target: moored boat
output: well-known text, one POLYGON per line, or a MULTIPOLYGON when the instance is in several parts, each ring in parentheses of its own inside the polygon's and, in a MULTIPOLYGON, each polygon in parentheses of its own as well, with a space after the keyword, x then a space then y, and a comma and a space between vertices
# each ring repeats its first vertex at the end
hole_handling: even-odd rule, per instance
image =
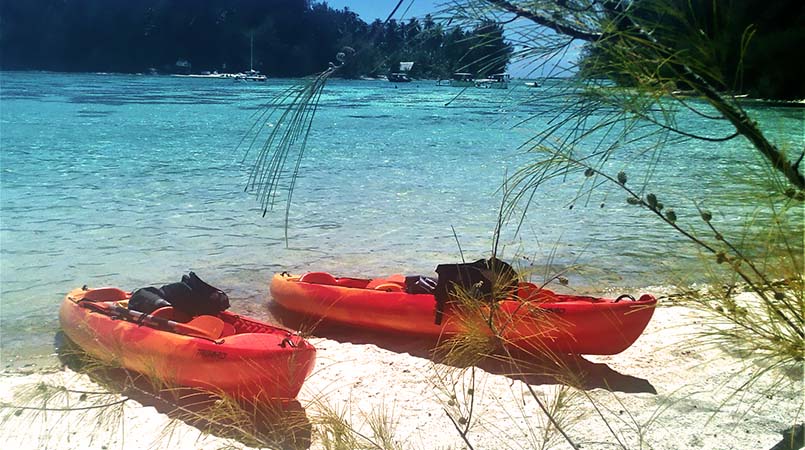
POLYGON ((85 352, 97 359, 157 378, 168 385, 190 387, 253 402, 287 401, 296 397, 305 379, 312 371, 315 361, 316 349, 301 337, 288 330, 223 310, 215 316, 207 315, 190 318, 171 307, 162 307, 150 315, 126 309, 130 294, 117 288, 79 289, 69 292, 60 306, 60 321, 64 333, 85 352))
MULTIPOLYGON (((531 352, 581 354, 617 354, 631 346, 641 334, 652 317, 656 301, 653 296, 645 294, 636 299, 626 294, 614 299, 558 294, 530 283, 519 282, 506 300, 479 304, 482 311, 481 316, 492 317, 492 324, 499 333, 503 345, 531 352)), ((438 319, 436 296, 431 293, 411 293, 405 278, 401 275, 377 279, 365 279, 333 276, 323 272, 312 272, 301 276, 294 276, 286 273, 274 275, 270 287, 273 300, 286 309, 306 316, 359 327, 440 338, 458 335, 470 329, 485 329, 485 334, 493 335, 489 326, 467 323, 468 315, 463 312, 464 307, 455 302, 446 304, 442 320, 438 319)))
POLYGON ((387 76, 388 81, 396 83, 405 82, 411 82, 412 80, 408 74, 408 73, 412 68, 415 62, 399 62, 399 71, 397 72, 389 73, 387 76))
POLYGON ((387 75, 387 79, 388 81, 397 83, 404 82, 410 82, 412 81, 410 77, 405 73, 391 73, 387 75))
POLYGON ((249 71, 241 73, 235 74, 232 78, 236 81, 250 81, 265 82, 267 81, 267 77, 258 71, 254 69, 254 64, 253 51, 254 45, 253 32, 250 41, 250 67, 249 71))
POLYGON ((241 73, 235 74, 232 78, 236 81, 252 81, 263 82, 267 81, 267 77, 264 75, 253 69, 251 69, 245 73, 241 73))
POLYGON ((509 83, 511 78, 508 73, 500 73, 498 74, 494 74, 487 78, 476 80, 476 87, 484 88, 499 89, 508 89, 509 83))
POLYGON ((457 72, 452 75, 450 82, 450 86, 457 87, 471 87, 475 86, 475 81, 471 73, 457 72))

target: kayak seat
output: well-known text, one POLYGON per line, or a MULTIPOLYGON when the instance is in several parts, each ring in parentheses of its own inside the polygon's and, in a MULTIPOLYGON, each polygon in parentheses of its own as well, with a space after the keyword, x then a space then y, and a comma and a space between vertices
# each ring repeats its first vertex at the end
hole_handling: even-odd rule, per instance
POLYGON ((227 322, 224 322, 224 326, 220 337, 225 337, 233 335, 237 333, 236 330, 235 326, 227 322))
POLYGON ((337 285, 337 280, 331 274, 324 272, 310 272, 303 275, 298 281, 307 283, 327 285, 337 285))
POLYGON ((517 290, 517 299, 521 301, 536 302, 557 301, 558 297, 553 291, 540 287, 533 283, 527 282, 519 282, 517 290))
POLYGON ((373 289, 378 291, 393 292, 404 292, 405 288, 397 283, 390 282, 392 283, 384 283, 374 286, 373 289))
POLYGON ((172 306, 165 306, 167 307, 162 307, 155 310, 150 315, 157 318, 162 318, 168 320, 174 320, 174 316, 175 310, 172 306))
POLYGON ((122 301, 128 299, 129 293, 116 288, 100 288, 87 291, 83 296, 83 300, 88 301, 122 301))
POLYGON ((369 281, 370 280, 356 278, 342 277, 337 277, 337 285, 341 287, 361 289, 364 289, 369 281))
POLYGON ((171 306, 162 307, 155 310, 150 314, 152 317, 164 319, 169 320, 174 322, 185 323, 191 320, 192 317, 186 313, 171 306))
POLYGON ((405 290, 405 276, 400 274, 397 274, 384 278, 371 279, 364 289, 369 289, 393 292, 401 292, 405 290))

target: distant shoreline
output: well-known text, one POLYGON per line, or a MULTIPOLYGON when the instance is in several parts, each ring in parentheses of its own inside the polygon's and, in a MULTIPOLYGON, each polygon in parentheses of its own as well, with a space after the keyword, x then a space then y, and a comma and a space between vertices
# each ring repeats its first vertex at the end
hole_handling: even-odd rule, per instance
MULTIPOLYGON (((0 74, 7 73, 33 73, 63 75, 104 75, 127 76, 146 76, 167 77, 190 78, 207 78, 214 79, 221 78, 225 79, 228 77, 207 75, 199 73, 186 74, 178 73, 161 73, 151 74, 144 72, 116 72, 94 71, 61 71, 30 69, 1 69, 0 74)), ((343 77, 336 74, 332 79, 362 81, 382 81, 387 82, 385 76, 372 77, 368 75, 356 77, 343 77)), ((571 76, 565 77, 546 77, 524 78, 513 76, 512 79, 523 80, 564 80, 571 79, 571 76)), ((286 80, 293 80, 302 79, 309 75, 294 77, 277 76, 266 74, 269 79, 286 80)), ((446 80, 446 78, 415 78, 414 81, 431 81, 446 80)), ((232 75, 237 73, 226 73, 232 75)))
MULTIPOLYGON (((55 71, 31 69, 17 69, 7 70, 0 70, 0 75, 8 73, 15 73, 32 74, 30 73, 65 75, 87 75, 110 76, 167 77, 198 79, 222 79, 232 81, 235 77, 236 73, 215 75, 197 74, 164 73, 150 74, 143 72, 89 72, 67 71, 55 71)), ((734 97, 736 101, 756 106, 799 108, 805 108, 805 99, 788 100, 756 98, 743 95, 734 97)), ((348 77, 333 76, 333 79, 348 81, 388 82, 384 77, 361 76, 356 78, 348 77)), ((541 81, 552 80, 562 81, 572 79, 572 75, 567 77, 549 77, 527 78, 512 77, 512 80, 527 82, 537 80, 541 81)), ((286 77, 266 75, 270 84, 270 80, 299 80, 305 77, 286 77)), ((437 83, 446 79, 430 78, 413 78, 412 82, 430 82, 437 83)), ((690 94, 689 98, 700 98, 690 94)))

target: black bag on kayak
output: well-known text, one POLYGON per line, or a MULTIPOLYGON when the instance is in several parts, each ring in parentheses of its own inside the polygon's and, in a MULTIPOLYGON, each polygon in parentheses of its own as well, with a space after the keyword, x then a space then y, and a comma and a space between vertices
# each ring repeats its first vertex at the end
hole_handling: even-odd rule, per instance
POLYGON ((162 307, 171 306, 171 305, 168 301, 164 299, 164 295, 161 289, 153 287, 147 287, 134 290, 129 298, 128 309, 149 314, 162 307))
POLYGON ((436 278, 418 275, 405 277, 405 292, 411 294, 434 294, 437 282, 436 278))
POLYGON ((507 292, 517 287, 518 276, 512 266, 505 262, 493 257, 488 260, 481 259, 471 263, 453 264, 444 264, 437 266, 438 281, 435 289, 436 307, 435 324, 441 324, 444 308, 451 295, 455 294, 457 288, 469 293, 474 297, 489 302, 494 301, 493 292, 507 292))
POLYGON ((214 315, 229 308, 230 306, 229 298, 223 291, 208 284, 202 280, 193 272, 189 272, 189 274, 182 277, 182 283, 190 287, 190 297, 177 296, 177 302, 173 306, 192 315, 201 315, 205 314, 214 315))
POLYGON ((193 271, 187 275, 183 275, 182 281, 164 285, 160 288, 148 287, 135 290, 129 300, 129 309, 149 314, 161 307, 170 306, 190 316, 207 315, 216 315, 230 306, 228 297, 223 291, 208 284, 199 278, 193 271))

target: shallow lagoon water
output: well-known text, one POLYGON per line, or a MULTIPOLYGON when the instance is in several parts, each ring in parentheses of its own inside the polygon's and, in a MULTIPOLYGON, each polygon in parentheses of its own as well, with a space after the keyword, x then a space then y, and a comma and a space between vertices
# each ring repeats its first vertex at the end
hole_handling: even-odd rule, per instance
MULTIPOLYGON (((504 179, 530 158, 519 146, 549 123, 556 99, 549 95, 562 81, 538 89, 468 90, 456 98, 460 90, 425 81, 401 85, 380 81, 331 81, 322 98, 294 196, 286 247, 283 204, 263 218, 259 202, 244 190, 250 169, 238 144, 270 97, 294 81, 272 80, 265 84, 240 84, 229 80, 94 74, 2 73, 0 77, 0 326, 3 360, 52 352, 53 337, 58 330, 57 308, 65 293, 74 287, 112 285, 128 289, 176 281, 189 270, 230 293, 234 310, 270 320, 268 285, 273 272, 323 270, 343 275, 430 274, 438 263, 459 261, 462 253, 468 261, 490 255, 504 179)), ((644 211, 626 205, 620 193, 603 194, 567 207, 580 186, 570 181, 548 185, 535 199, 519 235, 504 227, 502 256, 538 267, 538 279, 550 258, 555 271, 576 263, 582 268, 570 274, 570 289, 585 291, 632 290, 676 282, 673 272, 689 281, 703 281, 692 271, 698 255, 644 211)), ((748 144, 732 140, 725 144, 689 142, 664 151, 662 169, 650 182, 662 192, 676 192, 665 200, 683 216, 694 214, 693 200, 705 200, 722 226, 739 227, 751 205, 737 185, 749 183, 762 166, 748 144)), ((800 145, 805 131, 803 109, 761 109, 761 120, 783 144, 800 145)), ((647 162, 612 160, 613 171, 647 162)))

